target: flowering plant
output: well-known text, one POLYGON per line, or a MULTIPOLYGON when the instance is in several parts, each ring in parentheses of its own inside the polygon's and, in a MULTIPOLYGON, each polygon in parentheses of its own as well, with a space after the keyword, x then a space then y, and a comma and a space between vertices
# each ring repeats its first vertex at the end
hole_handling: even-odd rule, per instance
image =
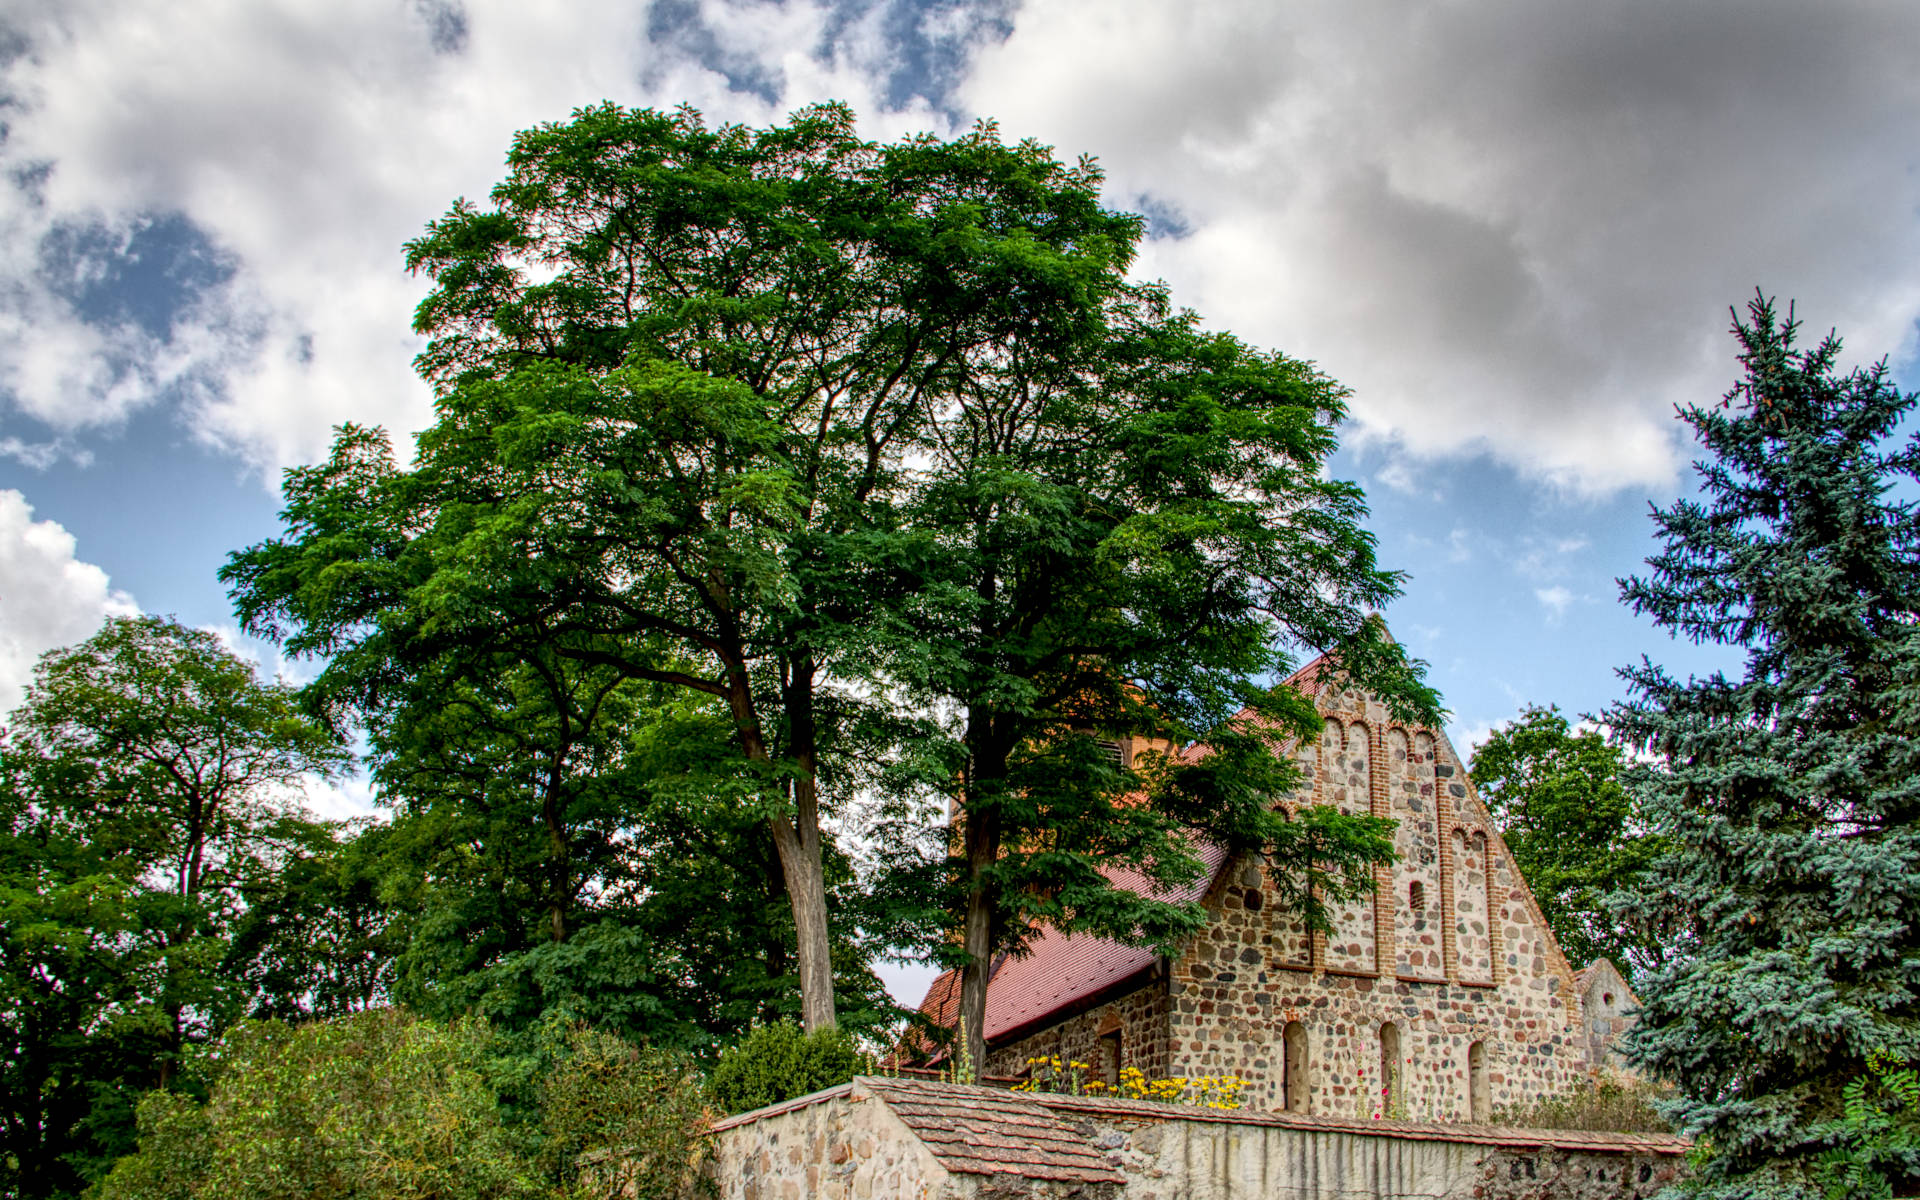
POLYGON ((1149 1080, 1137 1067, 1122 1068, 1117 1083, 1086 1079, 1083 1073, 1088 1067, 1087 1063, 1053 1057, 1028 1059, 1029 1067, 1036 1068, 1015 1091, 1067 1093, 1078 1095, 1104 1096, 1219 1109, 1238 1109, 1242 1107, 1240 1096, 1246 1082, 1234 1076, 1176 1077, 1149 1080))

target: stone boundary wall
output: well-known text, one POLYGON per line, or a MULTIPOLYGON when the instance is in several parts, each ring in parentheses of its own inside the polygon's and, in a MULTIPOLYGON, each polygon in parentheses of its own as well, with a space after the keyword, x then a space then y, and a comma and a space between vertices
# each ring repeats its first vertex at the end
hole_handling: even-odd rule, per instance
POLYGON ((1644 1200, 1681 1178, 1688 1143, 1673 1137, 1351 1120, 1299 1114, 1209 1110, 1073 1096, 1012 1095, 1002 1090, 902 1079, 859 1079, 847 1085, 717 1123, 711 1174, 725 1200, 871 1200, 901 1196, 915 1200, 1010 1200, 1016 1197, 1112 1200, 1644 1200), (1069 1134, 1080 1148, 1071 1156, 1033 1149, 1043 1125, 1051 1138, 1069 1134))
POLYGON ((1317 1118, 1305 1115, 1203 1110, 1081 1097, 1043 1096, 1035 1098, 1104 1150, 1126 1178, 1124 1200, 1645 1200, 1679 1180, 1688 1143, 1674 1137, 1317 1118))
POLYGON ((816 1196, 841 1200, 941 1200, 954 1194, 951 1178, 926 1146, 884 1104, 854 1100, 857 1081, 718 1122, 713 1128, 713 1156, 708 1169, 722 1200, 813 1200, 816 1196))

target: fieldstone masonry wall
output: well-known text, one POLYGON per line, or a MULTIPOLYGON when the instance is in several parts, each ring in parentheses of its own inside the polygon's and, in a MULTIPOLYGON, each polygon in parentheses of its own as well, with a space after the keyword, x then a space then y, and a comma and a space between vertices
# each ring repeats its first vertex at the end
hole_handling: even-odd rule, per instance
POLYGON ((1285 1029, 1297 1021, 1307 1040, 1304 1095, 1308 1112, 1353 1118, 1398 1117, 1423 1121, 1486 1120, 1491 1109, 1527 1102, 1571 1087, 1588 1068, 1588 1038, 1571 973, 1443 735, 1394 725, 1384 706, 1357 693, 1329 692, 1320 701, 1326 724, 1307 782, 1292 803, 1322 803, 1399 818, 1396 865, 1380 872, 1372 899, 1339 908, 1334 936, 1316 940, 1310 961, 1302 962, 1283 908, 1261 871, 1231 863, 1208 898, 1211 923, 1170 967, 1167 984, 1169 1074, 1236 1075, 1248 1082, 1247 1103, 1274 1111, 1287 1106, 1285 1029))
MULTIPOLYGON (((1343 813, 1372 814, 1373 759, 1369 726, 1362 721, 1344 722, 1332 716, 1326 720, 1321 743, 1315 802, 1331 805, 1343 813)), ((1334 932, 1324 938, 1323 959, 1326 969, 1372 975, 1378 971, 1376 910, 1380 901, 1378 895, 1334 906, 1331 915, 1334 932)))
POLYGON ((950 1195, 948 1174, 920 1139, 883 1104, 850 1102, 851 1087, 842 1087, 826 1100, 809 1098, 734 1118, 716 1125, 709 1175, 717 1183, 720 1200, 931 1200, 950 1195))
POLYGON ((1102 1041, 1117 1032, 1123 1065, 1136 1067, 1153 1079, 1175 1074, 1169 1055, 1168 1036, 1169 1023, 1168 992, 1164 978, 1146 978, 1137 990, 1014 1042, 1003 1044, 990 1051, 983 1074, 1018 1077, 1026 1075, 1028 1058, 1053 1056, 1091 1064, 1093 1077, 1098 1078, 1102 1068, 1102 1041))
POLYGON ((1220 1112, 1071 1096, 1024 1096, 928 1081, 866 1079, 717 1124, 710 1173, 723 1200, 892 1200, 980 1200, 1042 1197, 1063 1200, 1574 1200, 1643 1200, 1679 1179, 1686 1144, 1677 1138, 1363 1122, 1288 1114, 1220 1112))
POLYGON ((1440 863, 1434 744, 1431 734, 1419 730, 1410 739, 1408 731, 1397 727, 1388 731, 1385 769, 1388 781, 1389 815, 1397 821, 1396 834, 1397 867, 1381 869, 1392 895, 1396 974, 1401 977, 1439 982, 1446 979, 1442 874, 1440 863))
POLYGON ((1602 958, 1582 972, 1582 1006, 1585 1017, 1589 1059, 1596 1066, 1603 1065, 1617 1073, 1631 1072, 1617 1046, 1618 1040, 1631 1027, 1638 1000, 1614 964, 1602 958))

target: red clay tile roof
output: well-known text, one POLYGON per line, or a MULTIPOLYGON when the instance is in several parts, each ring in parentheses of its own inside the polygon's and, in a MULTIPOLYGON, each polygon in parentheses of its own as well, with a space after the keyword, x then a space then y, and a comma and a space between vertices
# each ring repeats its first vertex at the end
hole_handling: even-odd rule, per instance
MULTIPOLYGON (((985 1036, 989 1044, 1131 979, 1148 969, 1156 959, 1154 952, 1087 935, 1065 935, 1048 928, 1032 941, 1027 956, 1007 959, 995 967, 989 979, 985 1036)), ((957 1024, 960 998, 960 971, 952 968, 934 979, 918 1010, 935 1028, 953 1029, 957 1024)), ((1175 902, 1190 902, 1205 895, 1226 863, 1225 849, 1204 842, 1197 848, 1205 867, 1197 881, 1164 897, 1175 902)), ((1286 682, 1310 696, 1318 692, 1327 663, 1322 655, 1293 673, 1286 682)), ((1115 885, 1138 891, 1147 891, 1146 881, 1132 869, 1118 868, 1106 873, 1115 885)), ((1182 759, 1192 763, 1210 752, 1198 743, 1179 752, 1182 759)))
POLYGON ((1089 1142, 1051 1112, 1024 1095, 996 1089, 928 1081, 864 1077, 856 1082, 882 1101, 926 1146, 949 1172, 1000 1176, 1015 1175, 1030 1179, 1076 1183, 1125 1183, 1124 1179, 1089 1142))
MULTIPOLYGON (((1034 939, 1028 956, 1003 960, 989 979, 986 1035, 989 1043, 1061 1009, 1105 991, 1148 969, 1156 959, 1154 952, 1087 935, 1066 935, 1049 928, 1034 939)), ((945 972, 932 983, 919 1011, 938 1028, 953 1028, 959 1009, 960 973, 957 969, 945 972)), ((1194 882, 1164 896, 1174 902, 1189 902, 1203 896, 1225 860, 1225 849, 1211 845, 1200 846, 1203 872, 1194 882)), ((1107 877, 1118 886, 1144 892, 1148 885, 1135 871, 1115 868, 1107 877)))

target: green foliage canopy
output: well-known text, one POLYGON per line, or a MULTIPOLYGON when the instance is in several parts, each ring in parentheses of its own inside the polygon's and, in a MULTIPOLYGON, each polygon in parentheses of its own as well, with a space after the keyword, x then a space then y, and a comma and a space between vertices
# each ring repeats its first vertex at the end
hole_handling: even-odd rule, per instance
POLYGON ((1437 720, 1437 696, 1369 611, 1397 595, 1401 576, 1378 566, 1359 488, 1325 475, 1346 393, 1310 365, 1204 329, 1195 313, 1174 309, 1164 288, 1124 277, 1141 229, 1133 217, 1110 231, 1116 252, 1090 287, 1079 327, 1054 353, 1020 352, 960 380, 951 403, 934 414, 908 516, 940 549, 907 617, 917 638, 895 662, 911 694, 961 714, 943 741, 929 742, 933 772, 961 779, 950 900, 963 928, 962 1018, 974 1062, 981 1062, 986 979, 995 952, 1020 950, 1039 924, 1171 950, 1204 919, 1196 906, 1165 899, 1199 872, 1198 838, 1262 860, 1311 928, 1326 927, 1325 903, 1370 888, 1372 866, 1391 857, 1391 823, 1327 810, 1290 819, 1275 804, 1298 783, 1284 740, 1320 735, 1312 700, 1282 684, 1305 650, 1328 653, 1327 682, 1366 687, 1407 718, 1437 720), (1159 749, 1117 759, 1101 743, 1159 749), (1198 759, 1169 752, 1197 742, 1211 749, 1198 759))
MULTIPOLYGON (((0 1169, 14 1195, 71 1195, 124 1148, 138 1091, 174 1082, 191 1049, 250 1012, 365 1004, 378 985, 370 976, 351 981, 309 942, 342 894, 321 884, 331 876, 336 830, 307 819, 290 797, 308 778, 337 770, 346 753, 330 734, 301 715, 288 688, 264 684, 213 635, 158 618, 113 618, 92 639, 42 656, 24 704, 10 715, 0 755, 0 1067, 0 1169), (314 919, 293 923, 269 918, 268 909, 285 918, 298 908, 314 919)), ((344 952, 363 933, 335 928, 334 947, 344 952)))
POLYGON ((1469 771, 1519 869, 1539 901, 1561 949, 1577 968, 1605 956, 1632 976, 1662 958, 1661 940, 1622 922, 1605 897, 1637 886, 1650 861, 1661 851, 1661 841, 1641 828, 1621 779, 1622 751, 1595 729, 1574 731, 1557 708, 1529 706, 1516 720, 1494 731, 1474 754, 1469 771))
POLYGON ((288 536, 237 555, 225 574, 248 628, 331 658, 318 690, 361 714, 384 720, 392 692, 428 662, 487 672, 497 656, 531 652, 710 699, 723 713, 740 808, 766 823, 792 909, 805 1024, 835 1020, 820 808, 847 794, 870 756, 846 751, 903 739, 912 729, 862 686, 892 657, 897 598, 916 592, 935 548, 899 518, 904 463, 921 448, 930 417, 966 379, 992 371, 1011 352, 1044 355, 1083 326, 1133 221, 1101 210, 1088 172, 1061 167, 1036 147, 1005 148, 988 130, 948 143, 925 137, 882 148, 860 140, 844 106, 804 109, 786 127, 708 129, 695 113, 631 112, 607 105, 519 135, 489 211, 462 202, 409 248, 409 263, 436 281, 416 323, 432 340, 419 365, 441 396, 412 472, 392 472, 377 434, 344 430, 328 465, 289 475, 288 536))

